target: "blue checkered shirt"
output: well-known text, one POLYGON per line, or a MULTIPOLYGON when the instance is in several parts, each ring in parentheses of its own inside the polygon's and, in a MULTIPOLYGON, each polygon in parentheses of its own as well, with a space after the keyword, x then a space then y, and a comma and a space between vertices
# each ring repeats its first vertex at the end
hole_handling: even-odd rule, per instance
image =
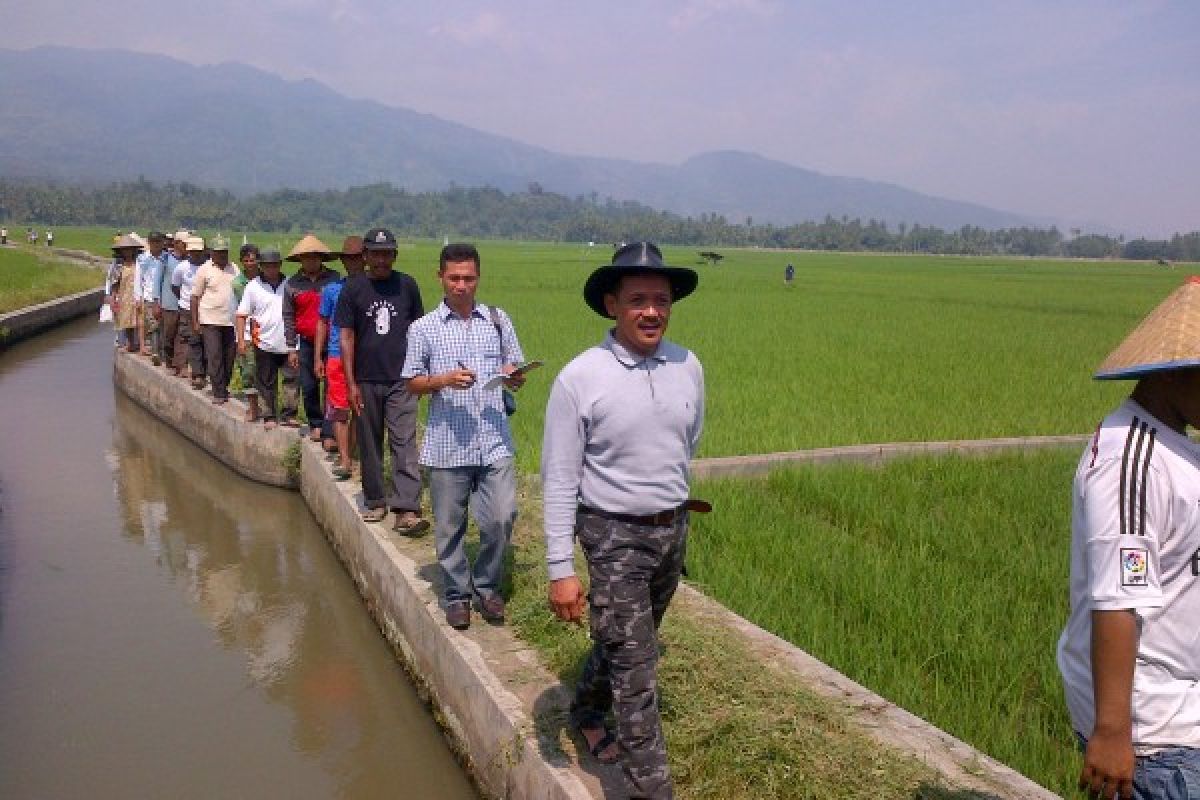
POLYGON ((488 465, 515 454, 510 428, 504 411, 501 388, 486 390, 482 386, 500 371, 504 364, 521 364, 524 358, 511 321, 505 312, 497 308, 503 339, 503 348, 487 306, 478 303, 466 320, 455 315, 443 300, 434 310, 412 323, 408 333, 407 351, 402 373, 404 379, 425 375, 439 375, 465 366, 476 374, 476 383, 469 389, 442 389, 432 393, 420 458, 421 465, 437 468, 488 465))

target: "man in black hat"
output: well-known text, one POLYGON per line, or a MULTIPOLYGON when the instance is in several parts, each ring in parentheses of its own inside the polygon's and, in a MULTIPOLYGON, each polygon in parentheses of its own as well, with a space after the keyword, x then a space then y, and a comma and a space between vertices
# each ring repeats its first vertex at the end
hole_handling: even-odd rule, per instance
POLYGON ((395 511, 394 530, 407 535, 416 535, 428 529, 429 523, 420 517, 420 488, 416 444, 417 396, 409 393, 402 372, 407 350, 408 327, 424 314, 419 287, 410 275, 392 270, 398 253, 395 236, 384 228, 374 228, 364 236, 366 275, 347 281, 338 298, 333 321, 339 329, 342 363, 351 409, 357 414, 365 506, 364 521, 383 522, 389 507, 395 511), (385 492, 382 470, 382 451, 385 428, 388 435, 392 471, 390 491, 385 492))
POLYGON ((583 614, 584 594, 573 567, 572 537, 576 532, 587 561, 590 579, 589 605, 593 648, 576 688, 570 716, 594 757, 607 764, 621 760, 635 798, 671 798, 673 794, 659 716, 656 677, 658 627, 681 576, 688 523, 689 462, 700 438, 704 405, 703 368, 691 352, 664 339, 673 304, 695 290, 698 276, 692 269, 666 266, 656 245, 640 242, 620 247, 610 264, 593 271, 583 290, 588 306, 616 323, 602 343, 577 356, 557 376, 547 405, 541 466, 551 608, 560 619, 577 622, 583 614), (605 726, 610 709, 616 718, 616 737, 605 726))

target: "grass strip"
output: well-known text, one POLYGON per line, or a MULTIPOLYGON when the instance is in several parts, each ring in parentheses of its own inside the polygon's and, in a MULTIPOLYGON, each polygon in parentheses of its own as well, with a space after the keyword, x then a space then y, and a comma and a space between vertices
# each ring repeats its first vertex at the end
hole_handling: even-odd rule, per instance
POLYGON ((1070 487, 1079 452, 1071 448, 982 458, 952 457, 904 459, 880 467, 842 465, 781 469, 765 477, 704 481, 695 491, 715 504, 715 513, 695 520, 689 555, 690 576, 709 595, 760 626, 793 643, 862 684, 1060 794, 1072 794, 1079 766, 1054 657, 1056 641, 1067 615, 1070 487))
POLYGON ((55 259, 48 254, 22 247, 0 248, 0 313, 5 313, 70 295, 103 285, 104 277, 103 270, 68 264, 55 259))
MULTIPOLYGON (((742 798, 894 798, 943 800, 976 796, 943 786, 933 772, 914 759, 888 750, 844 722, 844 713, 838 706, 809 692, 794 676, 760 659, 733 633, 677 604, 668 612, 662 631, 664 654, 659 666, 662 711, 677 796, 694 800, 736 800, 742 798)), ((572 685, 591 645, 585 628, 564 625, 549 614, 539 500, 531 481, 524 483, 519 498, 521 513, 514 538, 509 617, 516 634, 536 648, 545 664, 568 685, 572 685)), ((538 720, 540 727, 554 727, 548 720, 538 720)), ((585 577, 586 569, 579 563, 579 574, 585 577)))

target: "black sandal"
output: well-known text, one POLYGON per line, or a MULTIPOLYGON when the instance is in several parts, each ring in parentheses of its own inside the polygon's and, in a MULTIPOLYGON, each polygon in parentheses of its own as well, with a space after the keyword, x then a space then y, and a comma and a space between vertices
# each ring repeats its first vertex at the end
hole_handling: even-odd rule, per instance
POLYGON ((616 754, 605 757, 604 752, 612 745, 617 744, 617 739, 611 730, 601 721, 587 721, 587 722, 575 725, 575 729, 583 739, 592 757, 598 762, 605 765, 612 765, 618 763, 620 757, 619 748, 616 754), (594 745, 588 746, 588 738, 584 732, 585 728, 590 731, 603 730, 604 734, 594 745))

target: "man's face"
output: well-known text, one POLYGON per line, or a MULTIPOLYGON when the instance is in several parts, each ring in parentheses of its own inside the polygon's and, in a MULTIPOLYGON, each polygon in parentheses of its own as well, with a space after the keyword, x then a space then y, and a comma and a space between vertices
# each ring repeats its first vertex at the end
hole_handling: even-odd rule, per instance
POLYGON ((249 251, 240 257, 240 261, 244 274, 248 280, 253 279, 258 273, 258 255, 253 251, 249 251))
POLYGON ((176 240, 174 243, 173 248, 176 258, 181 260, 187 258, 186 243, 182 240, 176 240))
POLYGON ((281 271, 283 265, 279 262, 264 262, 260 265, 262 273, 270 283, 275 283, 278 281, 281 271))
POLYGON ((187 254, 189 261, 194 265, 202 265, 206 259, 206 254, 204 250, 200 250, 198 251, 188 251, 187 254))
POLYGON ((438 274, 446 298, 454 303, 464 303, 473 305, 479 279, 478 266, 472 259, 462 261, 449 261, 440 269, 438 274))
POLYGON ((615 318, 615 338, 626 347, 643 356, 649 356, 655 352, 667 328, 671 309, 672 298, 670 284, 666 277, 659 275, 633 275, 621 279, 614 294, 605 295, 606 311, 615 318))
POLYGON ((1189 426, 1196 429, 1200 429, 1200 368, 1180 370, 1171 375, 1172 385, 1172 401, 1177 411, 1189 426))
POLYGON ((316 254, 303 254, 298 257, 302 270, 309 275, 316 275, 322 270, 322 261, 320 255, 316 254))
POLYGON ((157 258, 162 252, 164 248, 164 241, 160 239, 152 239, 148 242, 150 254, 157 258))
POLYGON ((389 276, 397 256, 397 249, 368 249, 364 254, 367 270, 371 278, 384 279, 389 276))
POLYGON ((218 267, 223 268, 228 265, 229 261, 228 255, 228 251, 224 250, 214 250, 212 253, 212 262, 218 267))
POLYGON ((343 254, 338 257, 345 270, 347 275, 355 275, 360 274, 364 271, 365 265, 364 255, 361 253, 356 254, 343 254))

